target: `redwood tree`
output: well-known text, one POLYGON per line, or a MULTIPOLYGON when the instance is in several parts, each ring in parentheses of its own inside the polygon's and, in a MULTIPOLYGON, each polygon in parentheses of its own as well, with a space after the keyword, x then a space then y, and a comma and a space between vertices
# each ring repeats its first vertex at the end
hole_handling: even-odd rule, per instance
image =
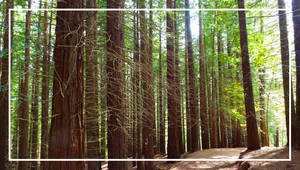
MULTIPOLYGON (((180 100, 176 100, 175 95, 176 97, 175 74, 175 69, 174 40, 174 23, 172 18, 171 15, 172 12, 167 12, 167 31, 166 29, 167 35, 167 86, 168 98, 167 96, 168 102, 168 144, 167 148, 168 158, 179 158, 180 156, 180 151, 178 137, 178 128, 177 124, 178 122, 177 115, 177 111, 175 106, 179 105, 180 100)), ((167 8, 174 8, 174 1, 172 0, 167 0, 167 8)))
MULTIPOLYGON (((108 119, 108 158, 112 159, 115 158, 120 158, 118 159, 126 158, 126 153, 125 148, 126 148, 124 128, 125 116, 124 84, 125 82, 124 75, 125 69, 123 61, 124 57, 123 49, 122 49, 124 37, 123 30, 124 32, 123 21, 124 13, 121 11, 107 11, 107 21, 106 25, 107 45, 106 43, 107 51, 106 65, 107 77, 107 97, 108 119)), ((117 169, 115 170, 127 169, 126 162, 122 161, 116 162, 108 161, 108 168, 112 170, 117 169)), ((124 4, 124 0, 107 0, 107 8, 123 8, 124 4)))
POLYGON ((294 32, 294 42, 295 46, 296 62, 296 113, 295 115, 296 119, 295 123, 296 127, 295 148, 298 149, 300 149, 300 132, 299 134, 300 127, 298 126, 300 122, 300 1, 298 0, 293 0, 292 3, 293 14, 294 32))
MULTIPOLYGON (((259 140, 257 124, 256 117, 254 102, 253 91, 251 73, 249 58, 248 43, 247 32, 245 11, 240 11, 238 12, 239 16, 239 20, 240 38, 240 43, 242 62, 243 83, 244 91, 244 99, 246 112, 247 130, 247 146, 248 150, 253 150, 260 149, 260 144, 259 140)), ((244 0, 239 0, 238 2, 238 6, 240 9, 244 9, 244 0)))
MULTIPOLYGON (((85 90, 85 109, 86 113, 85 118, 87 142, 87 158, 99 158, 100 154, 99 150, 100 146, 99 137, 99 125, 98 121, 99 117, 98 92, 98 65, 97 54, 98 50, 97 27, 98 27, 97 22, 97 11, 90 11, 86 13, 86 39, 85 43, 86 51, 86 65, 85 69, 86 73, 85 90)), ((88 169, 92 170, 97 169, 101 169, 101 162, 88 162, 88 169)), ((86 8, 97 8, 97 0, 86 0, 86 8)))
MULTIPOLYGON (((52 112, 52 116, 50 132, 49 147, 49 158, 84 158, 84 135, 83 112, 83 50, 82 46, 83 28, 83 12, 75 11, 57 11, 56 22, 56 40, 54 50, 54 67, 53 89, 52 112)), ((79 170, 85 168, 84 162, 49 162, 49 169, 60 169, 79 170)), ((57 2, 57 8, 83 8, 83 0, 76 1, 66 0, 57 2)))
MULTIPOLYGON (((0 132, 1 136, 0 141, 1 146, 0 149, 0 169, 6 170, 7 165, 8 161, 8 108, 8 64, 8 45, 9 47, 8 36, 9 31, 8 28, 8 16, 9 8, 13 8, 14 4, 14 0, 8 0, 6 1, 5 14, 5 18, 4 20, 5 28, 3 40, 3 50, 6 50, 7 52, 5 52, 1 59, 1 82, 0 87, 5 90, 0 90, 0 132)), ((10 26, 13 26, 12 22, 10 26)), ((12 39, 12 34, 11 36, 11 41, 12 39)))

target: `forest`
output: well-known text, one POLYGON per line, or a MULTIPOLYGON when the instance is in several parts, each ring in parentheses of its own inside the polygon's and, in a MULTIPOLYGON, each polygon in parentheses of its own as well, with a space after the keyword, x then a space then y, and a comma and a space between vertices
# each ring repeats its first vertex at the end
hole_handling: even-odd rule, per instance
POLYGON ((300 154, 300 0, 168 0, 164 1, 140 0, 0 0, 0 148, 0 170, 90 170, 107 169, 111 170, 196 169, 248 168, 263 165, 245 161, 230 164, 219 162, 179 162, 175 160, 188 158, 201 159, 231 159, 248 158, 289 159, 289 146, 292 146, 292 162, 280 165, 276 163, 264 166, 270 167, 300 169, 300 154), (43 159, 94 159, 94 161, 43 161, 43 159), (105 159, 134 159, 130 161, 109 161, 105 159), (150 161, 146 159, 162 159, 166 161, 150 161), (214 9, 233 9, 231 10, 212 10, 214 9), (24 161, 13 161, 20 158, 24 161))

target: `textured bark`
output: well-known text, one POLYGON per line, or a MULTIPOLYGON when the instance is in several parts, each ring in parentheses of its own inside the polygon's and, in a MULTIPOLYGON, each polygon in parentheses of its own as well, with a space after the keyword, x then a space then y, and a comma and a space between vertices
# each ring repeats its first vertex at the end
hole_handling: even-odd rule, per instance
POLYGON ((205 73, 204 52, 203 36, 202 23, 201 11, 199 11, 199 71, 200 79, 199 77, 200 87, 200 107, 201 127, 202 145, 202 149, 208 149, 209 147, 209 131, 207 113, 207 102, 206 97, 207 99, 206 92, 206 84, 205 73))
MULTIPOLYGON (((177 118, 178 124, 177 122, 178 130, 178 137, 180 154, 183 154, 184 152, 183 137, 182 128, 182 124, 181 117, 182 119, 181 106, 181 92, 180 79, 179 56, 179 40, 178 25, 177 23, 178 17, 176 12, 174 12, 174 19, 175 17, 174 24, 175 43, 175 51, 174 49, 175 55, 175 66, 174 68, 176 88, 176 94, 175 99, 178 100, 178 105, 175 106, 177 111, 177 118)), ((176 8, 176 1, 174 1, 174 8, 176 8)))
MULTIPOLYGON (((19 157, 17 158, 29 158, 30 154, 29 149, 28 151, 29 146, 28 141, 28 126, 29 106, 29 73, 30 69, 29 65, 30 59, 30 43, 31 15, 31 11, 28 11, 26 14, 25 38, 25 63, 23 73, 24 71, 24 75, 21 86, 21 93, 23 97, 20 104, 19 123, 19 153, 19 157)), ((19 162, 18 169, 28 169, 28 162, 19 162)), ((31 0, 28 0, 28 8, 31 8, 31 0)))
MULTIPOLYGON (((14 1, 12 0, 8 0, 6 1, 5 14, 5 18, 4 20, 5 28, 3 39, 3 50, 7 50, 7 51, 1 58, 1 88, 6 89, 4 90, 0 90, 0 132, 1 136, 0 141, 1 146, 0 149, 0 169, 1 169, 5 170, 9 168, 7 167, 8 161, 8 49, 9 43, 8 32, 9 34, 8 25, 8 9, 14 7, 14 1)), ((13 39, 12 28, 12 26, 11 29, 11 40, 13 39)), ((13 13, 11 13, 11 19, 13 19, 13 13)), ((11 21, 11 26, 14 24, 11 21)))
POLYGON ((227 141, 226 127, 225 116, 224 110, 222 105, 224 104, 223 95, 223 83, 224 85, 223 79, 223 75, 222 66, 223 68, 221 61, 222 50, 221 37, 221 33, 220 31, 217 37, 218 39, 218 81, 219 99, 219 103, 220 121, 220 128, 221 134, 220 147, 224 147, 223 148, 227 147, 228 144, 227 141))
MULTIPOLYGON (((93 158, 91 159, 99 158, 100 154, 99 150, 100 146, 99 137, 99 126, 98 122, 99 118, 98 92, 98 64, 97 55, 98 51, 97 26, 98 28, 97 21, 97 11, 90 11, 86 13, 86 38, 85 42, 86 60, 86 66, 85 70, 86 76, 85 92, 86 96, 85 95, 85 99, 86 123, 85 121, 86 127, 87 149, 86 153, 87 158, 93 158)), ((101 169, 101 162, 94 162, 88 161, 88 169, 91 170, 101 169)), ((97 8, 97 0, 86 0, 86 8, 97 8)))
MULTIPOLYGON (((56 19, 56 40, 54 50, 54 64, 55 68, 53 82, 52 118, 50 131, 49 146, 49 158, 84 158, 84 135, 83 112, 83 50, 82 46, 83 28, 83 12, 73 11, 58 11, 56 19)), ((49 170, 65 169, 63 170, 79 170, 85 168, 84 162, 49 162, 49 170)), ((67 0, 65 1, 59 1, 57 5, 58 8, 83 8, 83 1, 75 1, 67 0)))
POLYGON ((276 130, 275 139, 275 146, 278 147, 279 147, 279 129, 277 126, 276 130))
MULTIPOLYGON (((246 112, 247 128, 247 141, 248 147, 247 145, 248 150, 253 150, 260 149, 260 145, 257 126, 256 116, 254 102, 253 91, 251 73, 249 58, 248 45, 247 33, 246 20, 245 11, 239 11, 239 16, 240 38, 240 45, 241 49, 242 65, 243 79, 244 95, 244 99, 246 112)), ((244 0, 239 0, 238 2, 238 6, 240 9, 244 9, 244 0)))
MULTIPOLYGON (((143 110, 142 111, 142 122, 143 152, 144 158, 149 159, 153 158, 154 154, 154 150, 153 149, 154 145, 154 141, 153 141, 155 129, 153 127, 155 115, 154 97, 153 80, 153 76, 152 47, 148 42, 147 31, 148 22, 147 24, 146 19, 145 11, 140 11, 140 21, 141 33, 140 31, 141 39, 141 48, 140 46, 141 54, 141 74, 142 88, 143 92, 142 99, 143 110)), ((145 170, 153 170, 153 162, 149 161, 145 161, 145 170)), ((145 8, 145 0, 139 0, 140 8, 145 8)))
MULTIPOLYGON (((178 137, 178 127, 177 123, 178 123, 177 111, 175 106, 179 105, 180 100, 176 100, 176 84, 175 77, 176 79, 175 72, 175 68, 174 39, 174 24, 173 19, 171 16, 171 12, 167 12, 167 31, 166 29, 167 35, 167 86, 168 98, 167 96, 168 102, 168 144, 167 148, 168 158, 179 158, 180 156, 180 151, 178 137)), ((167 0, 167 8, 174 8, 174 1, 172 0, 167 0)))
POLYGON ((260 118, 260 126, 261 142, 262 146, 268 146, 267 138, 266 123, 266 118, 265 105, 265 101, 264 97, 265 93, 265 69, 263 68, 262 67, 259 71, 259 78, 260 84, 259 89, 260 97, 259 95, 260 118))
POLYGON ((242 131, 240 123, 240 120, 237 120, 236 127, 237 131, 236 132, 236 147, 242 147, 243 146, 242 131))
MULTIPOLYGON (((198 110, 198 96, 196 88, 195 76, 194 65, 194 61, 192 47, 191 29, 190 20, 190 11, 185 11, 185 28, 187 39, 188 55, 188 59, 189 79, 189 97, 190 105, 189 105, 191 113, 191 151, 194 152, 198 150, 199 150, 200 146, 199 135, 199 131, 198 110)), ((189 0, 185 0, 185 8, 189 8, 189 0)))
MULTIPOLYGON (((295 125, 299 125, 300 123, 300 1, 296 0, 293 0, 292 3, 293 16, 294 30, 294 42, 295 46, 296 62, 296 112, 295 116, 296 120, 295 125)), ((298 149, 300 149, 300 136, 299 129, 300 131, 300 126, 296 126, 296 132, 298 132, 296 136, 295 148, 298 149)))
MULTIPOLYGON (((282 71, 283 81, 284 101, 285 105, 286 125, 287 132, 286 130, 287 136, 287 147, 289 143, 289 117, 289 88, 291 81, 290 83, 289 76, 289 48, 288 35, 287 28, 286 11, 278 11, 279 15, 279 25, 280 33, 281 53, 282 71)), ((278 0, 278 8, 283 9, 287 8, 285 6, 284 0, 278 0)))
MULTIPOLYGON (((31 159, 37 159, 38 157, 38 123, 39 101, 39 94, 40 74, 40 58, 42 53, 41 50, 40 41, 41 35, 41 31, 38 31, 36 47, 37 51, 36 59, 34 68, 35 68, 33 84, 33 88, 32 97, 33 95, 31 109, 32 126, 31 132, 32 130, 31 137, 32 138, 31 145, 31 159)), ((31 163, 31 169, 33 170, 38 169, 37 165, 37 161, 35 161, 31 163)), ((39 13, 38 29, 40 30, 41 28, 41 13, 39 13)), ((41 0, 40 3, 40 9, 41 7, 41 0)))
POLYGON ((158 87, 159 93, 158 91, 159 105, 159 122, 160 130, 159 134, 160 138, 159 140, 160 146, 160 154, 165 155, 165 116, 163 110, 163 84, 162 62, 162 40, 161 42, 162 35, 162 31, 160 27, 159 34, 159 43, 160 41, 159 48, 159 78, 158 87))
MULTIPOLYGON (((125 133, 126 129, 124 129, 125 115, 124 84, 125 84, 124 73, 125 69, 123 61, 124 55, 122 47, 124 38, 123 37, 123 20, 124 14, 120 11, 108 11, 107 14, 107 64, 106 68, 108 77, 107 78, 107 96, 108 118, 108 158, 112 159, 115 158, 126 158, 126 152, 125 133)), ((126 162, 113 162, 109 161, 108 164, 108 168, 112 170, 116 169, 120 170, 123 169, 127 169, 126 162)), ((120 0, 107 0, 107 8, 122 8, 124 5, 124 1, 120 0)))

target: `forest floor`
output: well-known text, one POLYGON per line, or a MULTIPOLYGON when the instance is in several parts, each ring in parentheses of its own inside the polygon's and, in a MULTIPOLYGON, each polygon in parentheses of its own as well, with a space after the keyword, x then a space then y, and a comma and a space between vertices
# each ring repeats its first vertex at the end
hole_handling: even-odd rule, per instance
MULTIPOLYGON (((292 150, 292 161, 287 161, 281 162, 277 161, 261 162, 248 162, 226 161, 184 161, 172 163, 165 162, 163 161, 154 163, 158 170, 178 170, 201 169, 208 169, 215 170, 219 169, 226 170, 230 170, 239 169, 240 165, 245 165, 249 166, 249 169, 258 170, 264 169, 283 170, 300 170, 300 151, 296 151, 292 150)), ((183 154, 181 157, 182 159, 186 158, 190 158, 219 159, 235 159, 239 158, 263 159, 288 159, 288 148, 284 147, 264 147, 259 150, 244 153, 246 150, 246 148, 221 148, 211 149, 190 153, 183 154)), ((129 170, 135 170, 137 167, 130 167, 129 170)), ((107 169, 107 163, 102 167, 107 169)), ((240 170, 246 170, 246 168, 240 170)), ((161 158, 160 156, 156 158, 161 158)))

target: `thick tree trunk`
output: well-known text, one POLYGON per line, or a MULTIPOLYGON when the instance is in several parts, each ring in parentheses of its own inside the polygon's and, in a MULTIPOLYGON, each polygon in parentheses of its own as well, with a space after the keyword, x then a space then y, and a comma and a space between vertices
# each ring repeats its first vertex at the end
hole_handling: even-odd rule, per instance
MULTIPOLYGON (((8 159, 8 53, 9 39, 8 35, 9 31, 8 28, 8 24, 9 14, 8 16, 9 8, 14 8, 14 0, 8 0, 6 1, 5 14, 5 18, 4 20, 5 28, 3 40, 3 50, 7 50, 7 51, 1 58, 1 87, 6 90, 0 90, 0 135, 1 133, 0 143, 1 147, 0 148, 0 169, 6 170, 7 169, 8 159)), ((11 41, 13 38, 13 32, 12 30, 13 24, 11 21, 11 41)), ((11 19, 13 19, 13 12, 11 12, 11 19)))
MULTIPOLYGON (((178 117, 177 113, 178 113, 175 106, 179 105, 180 101, 176 99, 176 95, 175 66, 174 42, 174 23, 171 12, 167 12, 167 31, 166 29, 167 35, 167 86, 168 98, 167 96, 168 102, 168 146, 167 148, 168 158, 179 158, 180 156, 180 151, 178 137, 178 117)), ((174 8, 174 1, 172 0, 167 0, 167 8, 174 8)))
MULTIPOLYGON (((98 121, 99 117, 98 92, 98 62, 97 57, 98 51, 97 26, 98 28, 97 21, 97 11, 91 11, 86 13, 86 24, 87 28, 86 33, 85 47, 86 55, 86 66, 85 70, 86 74, 85 95, 86 93, 85 99, 86 123, 85 121, 86 126, 87 148, 87 158, 93 158, 91 159, 99 158, 100 154, 99 150, 100 146, 99 137, 99 125, 98 121)), ((90 170, 101 169, 101 162, 88 162, 88 169, 90 170)), ((86 0, 86 8, 97 8, 97 0, 86 0)))
MULTIPOLYGON (((178 105, 175 106, 177 111, 177 116, 178 124, 177 122, 178 130, 178 138, 179 144, 180 154, 183 154, 184 152, 183 139, 182 127, 182 123, 181 118, 182 118, 181 113, 181 92, 180 79, 179 56, 179 40, 178 25, 177 23, 178 17, 176 12, 174 12, 174 19, 175 17, 174 24, 175 43, 175 65, 174 71, 175 75, 176 90, 176 94, 175 99, 178 100, 178 105)), ((176 1, 174 1, 174 8, 176 8, 176 1)))
MULTIPOLYGON (((108 11, 107 14, 107 64, 106 68, 108 77, 107 78, 107 96, 108 118, 108 158, 112 159, 115 158, 120 158, 118 159, 126 158, 126 152, 125 133, 126 129, 124 129, 125 115, 124 111, 125 107, 124 92, 124 83, 125 85, 124 73, 125 69, 123 61, 124 55, 122 47, 124 38, 123 37, 123 21, 124 13, 121 11, 108 11)), ((108 164, 108 168, 112 170, 118 169, 119 170, 123 169, 127 169, 126 162, 113 162, 109 161, 108 164)), ((107 0, 107 8, 122 8, 124 5, 124 0, 107 0)))
MULTIPOLYGON (((84 158, 84 135, 83 112, 83 50, 82 46, 83 28, 83 13, 76 11, 58 11, 56 19, 56 41, 54 49, 54 62, 55 68, 53 82, 53 90, 52 113, 52 118, 50 131, 49 150, 49 158, 84 158)), ((66 169, 79 170, 85 167, 84 162, 49 162, 49 170, 66 169)), ((75 1, 67 0, 65 1, 59 1, 57 5, 58 8, 83 8, 83 1, 75 1)))
MULTIPOLYGON (((206 97, 207 99, 206 92, 206 82, 205 75, 204 50, 203 38, 202 21, 201 11, 199 11, 199 71, 200 79, 199 77, 200 89, 199 87, 200 95, 200 107, 201 127, 202 145, 202 149, 208 149, 209 147, 209 131, 207 113, 207 102, 206 97)), ((201 1, 199 0, 199 5, 201 1)))
MULTIPOLYGON (((191 113, 191 145, 192 143, 191 150, 193 152, 199 150, 200 146, 199 135, 199 131, 198 110, 198 95, 197 93, 195 80, 194 61, 192 47, 191 27, 190 22, 190 11, 185 11, 185 28, 187 39, 188 55, 188 59, 189 79, 189 97, 190 105, 189 105, 191 113)), ((189 0, 185 0, 185 8, 189 9, 189 0)))
MULTIPOLYGON (((289 76, 289 46, 288 37, 287 26, 286 15, 286 11, 278 11, 279 15, 279 25, 280 33, 281 53, 282 68, 283 84, 284 98, 285 108, 287 136, 287 147, 289 143, 289 117, 289 86, 291 82, 290 83, 289 76)), ((285 9, 285 5, 284 0, 278 0, 278 8, 283 9, 285 9)))
MULTIPOLYGON (((143 152, 144 158, 149 159, 153 158, 154 154, 154 149, 153 151, 154 143, 153 139, 155 130, 154 132, 153 126, 155 115, 154 100, 153 79, 153 75, 152 52, 151 46, 149 43, 147 33, 147 27, 145 11, 140 11, 140 21, 141 33, 140 31, 141 39, 141 68, 142 88, 143 92, 142 99, 143 103, 142 118, 142 124, 143 148, 143 152)), ((153 170, 153 162, 147 161, 145 163, 145 170, 153 170)), ((140 8, 145 8, 145 0, 140 0, 140 8)))
MULTIPOLYGON (((19 158, 29 158, 30 154, 29 149, 28 151, 29 146, 28 141, 28 126, 29 106, 29 75, 30 69, 29 65, 30 59, 30 43, 31 15, 31 10, 26 13, 25 44, 25 58, 24 75, 22 84, 21 91, 22 96, 24 96, 21 101, 20 105, 19 126, 19 158)), ((26 162, 19 162, 19 169, 28 169, 28 163, 26 162)), ((28 0, 28 8, 31 8, 31 0, 28 0)))
MULTIPOLYGON (((254 102, 253 91, 251 73, 249 58, 247 33, 246 20, 245 11, 240 11, 238 12, 239 16, 240 38, 240 42, 242 61, 243 82, 244 90, 244 99, 246 112, 247 128, 247 141, 248 147, 247 145, 248 150, 253 150, 260 149, 260 145, 257 126, 256 116, 254 102)), ((239 0, 238 2, 238 6, 240 9, 244 9, 244 0, 239 0)))
MULTIPOLYGON (((296 0, 293 0, 292 3, 293 14, 294 32, 294 42, 295 46, 296 62, 296 115, 296 120, 295 125, 299 125, 300 123, 300 1, 296 0)), ((300 131, 300 126, 297 126, 296 128, 296 132, 298 132, 296 138, 295 147, 296 149, 300 149, 300 136, 299 129, 300 131)))

